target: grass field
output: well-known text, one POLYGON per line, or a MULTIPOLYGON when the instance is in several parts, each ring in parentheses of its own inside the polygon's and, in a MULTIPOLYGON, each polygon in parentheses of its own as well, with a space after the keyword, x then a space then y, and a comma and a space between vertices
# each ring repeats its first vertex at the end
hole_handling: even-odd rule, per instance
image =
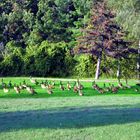
MULTIPOLYGON (((18 94, 14 91, 13 86, 8 93, 4 93, 1 86, 0 87, 0 98, 31 98, 37 98, 54 97, 58 97, 75 96, 79 96, 79 95, 74 93, 73 90, 69 91, 67 90, 61 91, 59 87, 60 79, 47 79, 47 80, 51 82, 51 81, 55 80, 56 85, 55 88, 56 89, 53 89, 54 94, 50 95, 46 93, 48 92, 46 90, 41 88, 40 85, 36 85, 31 83, 29 78, 19 77, 21 78, 4 78, 4 82, 8 84, 8 83, 11 79, 12 84, 18 84, 23 82, 23 80, 25 80, 27 84, 32 86, 38 94, 33 96, 34 95, 30 95, 26 90, 22 90, 20 94, 18 94)), ((84 96, 91 96, 102 95, 100 96, 108 95, 112 95, 112 93, 111 92, 107 92, 104 94, 99 94, 98 91, 92 89, 92 81, 94 80, 84 80, 80 82, 84 85, 83 94, 84 92, 84 96)), ((131 89, 120 89, 117 94, 121 96, 128 95, 132 95, 134 96, 140 93, 140 87, 136 86, 136 80, 130 80, 129 83, 132 87, 131 89), (135 88, 138 88, 139 90, 139 92, 135 92, 135 88)), ((106 86, 109 86, 109 83, 114 84, 116 87, 117 85, 117 81, 115 80, 98 80, 97 83, 100 87, 103 87, 103 84, 106 83, 106 86)), ((67 81, 69 80, 65 79, 61 79, 61 80, 66 88, 67 81)), ((37 78, 38 82, 45 81, 46 79, 44 78, 37 78)), ((71 86, 73 86, 75 80, 71 79, 70 82, 71 86)), ((126 82, 122 81, 123 84, 126 84, 124 83, 126 82)))
MULTIPOLYGON (((2 89, 0 89, 0 140, 13 140, 17 139, 32 140, 139 140, 140 136, 140 94, 134 91, 136 81, 132 79, 129 83, 134 88, 125 90, 121 90, 116 94, 109 93, 101 94, 95 91, 91 87, 91 82, 82 82, 85 88, 83 91, 85 96, 81 97, 71 91, 60 91, 58 87, 59 80, 54 90, 54 94, 48 95, 45 90, 41 89, 40 86, 36 86, 32 85, 38 93, 38 95, 33 96, 23 91, 19 94, 14 93, 12 88, 9 93, 4 94, 2 89)), ((7 82, 10 80, 14 83, 18 83, 25 78, 5 78, 4 81, 7 82)), ((110 81, 102 80, 97 82, 102 87, 104 82, 112 82, 110 81)), ((112 80, 113 84, 117 84, 116 81, 112 80)), ((27 82, 30 82, 29 79, 26 79, 27 82)))

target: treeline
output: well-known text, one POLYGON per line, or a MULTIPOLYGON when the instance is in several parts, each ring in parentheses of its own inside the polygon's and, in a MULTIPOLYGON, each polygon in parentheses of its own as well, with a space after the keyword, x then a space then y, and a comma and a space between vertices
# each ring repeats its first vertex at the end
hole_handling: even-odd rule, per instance
MULTIPOLYGON (((44 0, 1 0, 0 5, 0 75, 3 76, 27 75, 44 76, 80 76, 89 77, 93 76, 95 72, 96 62, 96 58, 90 55, 74 55, 71 50, 73 48, 77 45, 77 37, 82 34, 80 30, 81 28, 85 28, 90 18, 91 10, 97 0, 44 0)), ((129 25, 126 27, 132 27, 127 31, 132 31, 126 35, 126 39, 135 39, 137 43, 140 34, 137 28, 139 24, 139 11, 138 7, 136 11, 132 11, 131 16, 136 14, 137 18, 130 18, 134 21, 129 24, 129 20, 124 23, 129 25), (132 28, 133 22, 136 22, 135 27, 132 28)), ((118 12, 117 18, 118 22, 121 17, 120 13, 126 10, 125 8, 136 6, 137 1, 130 0, 129 6, 121 7, 122 4, 120 0, 116 2, 112 0, 109 0, 108 6, 112 8, 118 12), (119 6, 118 11, 117 11, 115 6, 119 6)), ((115 75, 113 71, 116 69, 115 60, 111 60, 111 63, 109 58, 105 58, 109 61, 103 61, 101 68, 101 74, 105 73, 109 76, 114 76, 115 75)), ((131 71, 134 75, 135 64, 136 60, 132 60, 131 71)), ((123 28, 127 30, 128 28, 123 28)), ((120 24, 123 22, 119 22, 120 24)))

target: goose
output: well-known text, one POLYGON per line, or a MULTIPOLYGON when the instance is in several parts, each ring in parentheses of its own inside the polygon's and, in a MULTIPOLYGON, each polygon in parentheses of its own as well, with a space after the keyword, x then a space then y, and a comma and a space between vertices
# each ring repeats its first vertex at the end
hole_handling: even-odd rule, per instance
POLYGON ((11 79, 8 84, 8 87, 11 88, 12 86, 12 84, 11 79))
POLYGON ((30 86, 28 86, 27 89, 28 92, 32 94, 33 95, 38 93, 30 86))
POLYGON ((104 92, 109 92, 110 91, 110 87, 107 87, 105 83, 104 84, 103 86, 104 92))
POLYGON ((45 83, 42 82, 41 85, 42 90, 43 89, 47 88, 45 83))
POLYGON ((47 93, 50 94, 54 93, 53 92, 51 89, 47 89, 47 93))
POLYGON ((55 86, 55 81, 53 81, 52 84, 52 86, 55 86))
POLYGON ((117 93, 119 88, 120 87, 114 87, 113 83, 111 89, 112 93, 117 93))
POLYGON ((126 88, 129 88, 130 90, 131 86, 127 84, 126 84, 126 88))
POLYGON ((16 87, 16 84, 14 84, 14 91, 15 89, 16 93, 20 93, 20 89, 17 85, 16 87))
POLYGON ((27 86, 26 82, 25 81, 24 79, 22 86, 24 88, 28 87, 27 86))
POLYGON ((6 82, 5 84, 3 78, 1 80, 2 84, 2 88, 4 88, 6 86, 6 82))
POLYGON ((20 91, 21 90, 25 88, 23 86, 20 82, 19 87, 20 91))
POLYGON ((65 89, 61 81, 60 82, 60 89, 63 90, 65 89))
POLYGON ((8 93, 9 91, 9 89, 5 86, 3 89, 4 93, 8 93))
POLYGON ((35 79, 33 79, 30 75, 30 82, 37 85, 40 83, 35 79))
POLYGON ((77 81, 77 86, 79 90, 82 90, 84 87, 80 82, 78 78, 77 81))
POLYGON ((81 90, 77 91, 79 92, 79 96, 83 96, 84 95, 82 91, 81 90))
POLYGON ((78 89, 79 90, 77 86, 76 87, 76 82, 75 85, 73 87, 73 91, 76 93, 78 93, 78 89))
POLYGON ((104 90, 102 88, 98 88, 97 91, 102 94, 104 93, 104 90))
POLYGON ((52 84, 50 81, 49 86, 50 87, 48 88, 53 89, 56 87, 54 85, 56 84, 52 84))
POLYGON ((119 88, 123 89, 124 87, 122 83, 120 82, 119 81, 118 86, 119 88))
POLYGON ((67 89, 70 90, 71 90, 71 86, 69 82, 69 80, 67 84, 67 89))
POLYGON ((137 88, 133 89, 136 91, 134 92, 139 92, 139 89, 137 88))
POLYGON ((94 80, 92 83, 92 88, 96 90, 100 89, 99 88, 99 87, 95 82, 94 80))

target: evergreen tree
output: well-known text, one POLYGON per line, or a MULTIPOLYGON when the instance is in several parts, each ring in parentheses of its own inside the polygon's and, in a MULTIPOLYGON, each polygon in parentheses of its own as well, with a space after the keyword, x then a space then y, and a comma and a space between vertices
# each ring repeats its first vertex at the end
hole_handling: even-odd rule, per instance
POLYGON ((97 67, 96 72, 95 79, 98 79, 99 77, 100 72, 100 68, 102 56, 104 54, 111 57, 116 58, 119 60, 122 57, 127 57, 129 53, 136 53, 136 50, 128 47, 130 44, 130 42, 124 40, 124 38, 123 38, 125 34, 122 30, 122 28, 115 23, 114 20, 115 14, 111 11, 107 9, 106 2, 104 1, 102 2, 97 2, 92 10, 92 13, 91 20, 87 28, 83 29, 83 34, 82 36, 78 38, 78 47, 77 47, 73 50, 77 53, 89 53, 93 55, 96 55, 98 60, 97 61, 97 67))

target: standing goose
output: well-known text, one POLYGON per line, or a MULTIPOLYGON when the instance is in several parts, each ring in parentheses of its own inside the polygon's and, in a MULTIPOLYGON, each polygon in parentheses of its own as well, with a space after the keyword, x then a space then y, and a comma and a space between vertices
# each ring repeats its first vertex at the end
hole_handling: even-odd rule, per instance
POLYGON ((8 84, 8 87, 11 88, 12 86, 12 84, 11 79, 8 84))
POLYGON ((3 77, 1 80, 2 86, 3 89, 6 85, 6 83, 4 83, 3 77))

